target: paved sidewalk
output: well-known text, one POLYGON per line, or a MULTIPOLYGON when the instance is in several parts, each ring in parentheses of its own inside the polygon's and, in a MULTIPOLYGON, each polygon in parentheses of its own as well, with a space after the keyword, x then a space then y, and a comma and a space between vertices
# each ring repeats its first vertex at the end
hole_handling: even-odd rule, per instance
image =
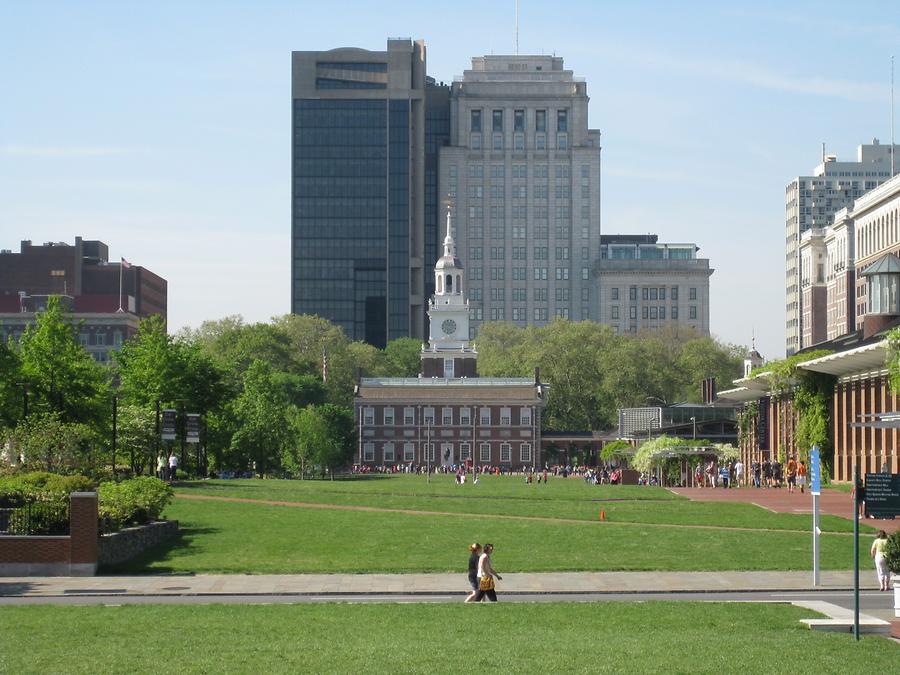
MULTIPOLYGON (((463 574, 317 574, 295 575, 234 575, 51 577, 0 577, 0 597, 66 597, 94 595, 276 595, 404 593, 408 594, 463 593, 469 589, 463 574)), ((504 575, 498 586, 500 593, 602 593, 787 591, 814 590, 811 572, 768 571, 764 572, 614 572, 512 573, 504 575)), ((851 589, 853 582, 853 572, 824 571, 819 589, 851 589)), ((861 570, 861 588, 876 589, 869 570, 861 570)))
MULTIPOLYGON (((745 487, 728 489, 703 487, 705 488, 671 488, 672 492, 695 501, 728 502, 742 502, 749 503, 781 513, 791 513, 812 514, 812 497, 809 492, 803 493, 797 491, 790 493, 787 488, 757 488, 745 487)), ((852 520, 853 516, 853 506, 850 494, 836 490, 822 489, 820 499, 820 512, 852 520)), ((889 533, 900 530, 900 519, 890 520, 861 519, 860 524, 879 529, 884 529, 889 533)))

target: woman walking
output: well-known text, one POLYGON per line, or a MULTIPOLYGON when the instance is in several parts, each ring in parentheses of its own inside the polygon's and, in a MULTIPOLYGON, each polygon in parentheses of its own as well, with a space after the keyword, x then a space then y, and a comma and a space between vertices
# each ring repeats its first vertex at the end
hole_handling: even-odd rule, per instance
POLYGON ((491 563, 490 556, 493 550, 493 545, 487 542, 484 546, 478 564, 478 572, 479 588, 474 597, 474 602, 481 602, 485 596, 492 602, 496 602, 497 598, 495 588, 494 579, 503 579, 500 575, 496 573, 491 563))
POLYGON ((870 549, 870 554, 874 559, 877 574, 879 581, 881 591, 885 591, 889 590, 889 585, 890 575, 885 552, 887 544, 887 536, 885 530, 880 530, 870 549))
POLYGON ((474 599, 479 589, 478 566, 482 548, 480 544, 476 542, 469 546, 470 554, 468 564, 468 580, 472 590, 466 598, 464 602, 469 603, 474 599))

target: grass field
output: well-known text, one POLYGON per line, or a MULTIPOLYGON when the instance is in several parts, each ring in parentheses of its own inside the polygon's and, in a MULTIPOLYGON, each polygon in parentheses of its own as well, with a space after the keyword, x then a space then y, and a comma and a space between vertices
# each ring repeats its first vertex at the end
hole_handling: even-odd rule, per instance
MULTIPOLYGON (((809 531, 810 515, 775 513, 749 504, 733 503, 692 502, 663 488, 628 486, 591 486, 578 479, 552 479, 548 485, 525 485, 520 477, 484 476, 478 485, 456 485, 452 476, 442 475, 434 477, 429 485, 423 477, 402 475, 346 481, 233 480, 195 482, 178 489, 178 493, 279 501, 285 501, 471 514, 531 516, 559 519, 596 520, 601 508, 609 521, 618 522, 716 526, 740 528, 809 531)), ((823 514, 820 527, 825 532, 852 532, 852 523, 846 519, 823 514)))
POLYGON ((782 604, 650 603, 583 603, 464 605, 383 604, 365 605, 325 604, 257 606, 165 606, 71 607, 51 606, 5 607, 0 615, 0 672, 24 675, 32 673, 270 673, 293 672, 338 673, 465 673, 469 672, 530 673, 664 672, 669 673, 874 673, 895 671, 900 657, 900 647, 882 638, 865 637, 857 644, 850 635, 812 632, 798 621, 815 613, 782 604))
MULTIPOLYGON (((488 478, 472 492, 453 483, 451 477, 438 478, 429 486, 417 476, 345 482, 255 481, 225 481, 178 489, 180 494, 198 494, 284 501, 419 510, 418 514, 194 500, 177 497, 165 514, 180 521, 184 532, 181 538, 110 572, 201 573, 460 572, 466 559, 465 546, 472 541, 495 543, 494 563, 501 572, 658 570, 677 571, 716 570, 803 570, 811 565, 811 540, 808 516, 772 513, 751 505, 690 502, 664 490, 648 488, 594 488, 576 480, 552 482, 544 494, 511 478, 488 478), (598 509, 605 508, 609 522, 597 522, 598 509), (689 526, 723 524, 737 529, 689 526), (499 514, 529 518, 498 518, 499 514)), ((822 534, 822 569, 852 568, 852 538, 843 533, 822 534)), ((866 542, 860 548, 862 565, 868 566, 866 542)))

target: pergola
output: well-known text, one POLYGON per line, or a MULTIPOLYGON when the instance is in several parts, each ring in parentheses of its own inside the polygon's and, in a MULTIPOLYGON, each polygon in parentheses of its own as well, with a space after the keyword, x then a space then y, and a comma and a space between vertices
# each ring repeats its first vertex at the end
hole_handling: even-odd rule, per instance
POLYGON ((694 457, 709 457, 714 455, 718 458, 723 456, 721 449, 713 445, 672 445, 655 449, 645 458, 651 465, 655 465, 657 478, 662 486, 664 478, 660 471, 662 460, 681 458, 681 474, 686 477, 685 483, 686 487, 696 487, 693 472, 689 470, 688 459, 694 457))

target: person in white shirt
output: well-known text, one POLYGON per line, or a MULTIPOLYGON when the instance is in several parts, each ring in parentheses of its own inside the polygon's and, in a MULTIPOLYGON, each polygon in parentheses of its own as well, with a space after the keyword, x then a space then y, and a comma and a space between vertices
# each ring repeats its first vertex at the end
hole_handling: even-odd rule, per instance
POLYGON ((175 455, 174 450, 169 456, 168 460, 169 468, 169 482, 175 481, 176 476, 178 461, 176 454, 175 455))

